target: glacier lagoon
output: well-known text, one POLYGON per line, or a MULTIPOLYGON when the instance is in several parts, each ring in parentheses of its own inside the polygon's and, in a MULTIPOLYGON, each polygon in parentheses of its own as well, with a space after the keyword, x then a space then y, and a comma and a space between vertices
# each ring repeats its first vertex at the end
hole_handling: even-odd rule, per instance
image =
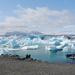
POLYGON ((42 39, 39 35, 35 37, 33 36, 34 37, 30 36, 19 36, 13 35, 11 36, 7 36, 9 37, 4 36, 0 37, 0 55, 4 55, 2 54, 7 55, 7 54, 10 55, 18 55, 22 58, 24 57, 28 54, 30 54, 33 59, 35 59, 48 62, 53 63, 75 63, 75 60, 74 60, 67 58, 66 59, 66 54, 71 53, 75 53, 75 39, 70 39, 64 36, 44 36, 42 39))

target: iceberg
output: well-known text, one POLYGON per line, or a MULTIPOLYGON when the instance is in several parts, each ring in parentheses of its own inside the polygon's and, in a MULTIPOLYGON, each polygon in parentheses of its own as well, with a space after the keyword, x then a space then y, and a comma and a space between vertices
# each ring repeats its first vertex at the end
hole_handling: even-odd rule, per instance
POLYGON ((20 49, 22 50, 35 50, 39 48, 39 46, 37 45, 33 45, 29 46, 25 46, 20 49))
POLYGON ((53 46, 49 45, 51 46, 46 46, 45 48, 46 50, 50 50, 52 52, 62 51, 63 49, 61 47, 57 46, 53 46))

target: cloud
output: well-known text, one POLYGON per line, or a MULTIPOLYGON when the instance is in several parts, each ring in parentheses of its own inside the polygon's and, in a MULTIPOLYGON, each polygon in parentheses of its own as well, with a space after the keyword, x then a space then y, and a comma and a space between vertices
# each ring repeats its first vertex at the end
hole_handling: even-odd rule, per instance
POLYGON ((46 7, 42 7, 30 8, 24 8, 20 6, 19 7, 21 8, 17 8, 17 9, 12 12, 14 12, 14 16, 7 16, 4 21, 0 23, 0 31, 4 33, 4 32, 13 31, 25 31, 23 32, 28 31, 37 31, 47 33, 49 34, 54 33, 63 33, 65 30, 64 29, 67 29, 67 33, 69 31, 68 26, 71 26, 72 24, 72 28, 74 26, 75 28, 74 24, 75 26, 75 21, 74 23, 75 18, 74 14, 71 12, 67 10, 52 10, 46 7), (3 28, 4 30, 1 29, 3 28), (65 27, 66 25, 66 28, 65 27))

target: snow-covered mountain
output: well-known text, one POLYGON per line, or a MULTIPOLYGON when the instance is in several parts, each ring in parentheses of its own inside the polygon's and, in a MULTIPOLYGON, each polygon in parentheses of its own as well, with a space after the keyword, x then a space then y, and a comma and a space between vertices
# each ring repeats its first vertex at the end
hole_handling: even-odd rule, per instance
POLYGON ((15 31, 13 32, 8 32, 4 34, 7 35, 17 35, 17 36, 21 35, 25 36, 32 35, 40 35, 44 34, 36 31, 26 32, 24 32, 15 31))

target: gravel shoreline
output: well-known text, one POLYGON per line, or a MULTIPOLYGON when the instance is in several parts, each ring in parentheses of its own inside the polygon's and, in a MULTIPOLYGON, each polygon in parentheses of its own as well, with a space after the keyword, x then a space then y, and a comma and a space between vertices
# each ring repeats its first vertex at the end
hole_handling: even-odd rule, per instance
POLYGON ((43 62, 35 60, 36 61, 32 60, 19 60, 15 58, 11 57, 0 57, 0 75, 75 75, 75 64, 53 64, 45 62, 43 62))

